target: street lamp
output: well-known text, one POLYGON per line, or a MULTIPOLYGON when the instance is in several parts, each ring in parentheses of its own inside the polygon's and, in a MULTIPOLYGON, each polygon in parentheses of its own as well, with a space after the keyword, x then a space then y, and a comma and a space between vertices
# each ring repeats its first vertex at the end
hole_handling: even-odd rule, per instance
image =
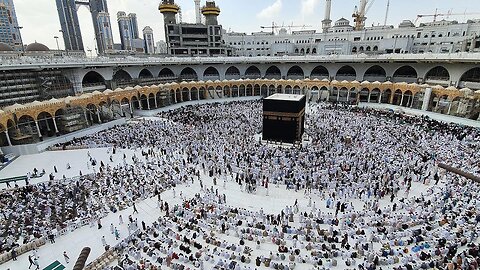
POLYGON ((55 40, 56 38, 57 50, 60 51, 58 40, 59 37, 58 36, 54 36, 55 40))

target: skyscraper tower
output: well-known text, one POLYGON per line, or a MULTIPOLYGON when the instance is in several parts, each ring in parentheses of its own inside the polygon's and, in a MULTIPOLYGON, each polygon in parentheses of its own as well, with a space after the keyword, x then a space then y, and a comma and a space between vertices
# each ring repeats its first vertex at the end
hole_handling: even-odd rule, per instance
MULTIPOLYGON (((99 54, 104 54, 106 49, 104 39, 103 41, 102 33, 100 30, 99 17, 99 13, 103 12, 109 14, 108 11, 107 0, 89 0, 89 5, 93 23, 95 35, 98 51, 99 54)), ((102 20, 107 20, 109 26, 110 24, 111 27, 110 18, 111 17, 106 18, 104 14, 101 17, 102 20)))
POLYGON ((21 37, 18 23, 14 6, 13 0, 0 0, 0 41, 7 44, 16 50, 22 50, 23 44, 21 37))
POLYGON ((139 31, 138 26, 137 17, 135 13, 131 13, 127 15, 130 21, 130 27, 131 27, 130 31, 132 35, 132 39, 138 39, 139 37, 139 31))
POLYGON ((62 34, 63 36, 65 46, 65 50, 70 51, 83 51, 84 49, 78 17, 77 13, 75 0, 56 0, 57 9, 60 21, 62 34))
POLYGON ((100 37, 102 43, 100 47, 104 49, 104 53, 105 52, 109 50, 113 50, 114 43, 113 38, 112 30, 110 22, 110 17, 109 13, 105 12, 99 12, 97 16, 98 29, 100 37))
POLYGON ((201 15, 202 17, 201 8, 201 0, 194 0, 195 4, 196 21, 197 24, 201 24, 202 20, 201 15))
POLYGON ((117 14, 117 20, 119 28, 120 36, 123 51, 124 50, 132 50, 133 46, 132 41, 133 38, 131 30, 132 29, 131 24, 130 18, 127 16, 125 12, 121 11, 120 10, 117 14))
POLYGON ((143 30, 143 35, 145 51, 146 54, 154 54, 155 52, 155 46, 153 32, 152 28, 148 26, 146 26, 143 30))
POLYGON ((208 25, 218 25, 218 20, 217 18, 220 14, 220 9, 216 6, 215 1, 207 1, 205 6, 202 9, 202 13, 205 17, 205 24, 208 25))
POLYGON ((168 24, 175 24, 177 23, 176 16, 178 14, 180 7, 176 5, 174 0, 162 0, 162 1, 159 6, 159 12, 163 14, 164 18, 164 24, 166 28, 168 24))

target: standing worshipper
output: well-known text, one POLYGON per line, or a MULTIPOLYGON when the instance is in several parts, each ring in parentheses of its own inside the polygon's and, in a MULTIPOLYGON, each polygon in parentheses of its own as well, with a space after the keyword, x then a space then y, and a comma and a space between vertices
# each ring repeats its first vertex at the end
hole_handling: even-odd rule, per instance
POLYGON ((33 260, 33 264, 37 267, 34 269, 37 270, 40 268, 39 265, 38 258, 35 257, 33 260))
POLYGON ((11 256, 13 261, 16 261, 17 259, 17 252, 15 248, 13 248, 11 252, 11 256))
POLYGON ((34 266, 34 261, 31 254, 30 256, 29 254, 28 258, 29 262, 29 270, 33 264, 34 266))
POLYGON ((133 207, 133 214, 137 213, 138 215, 138 211, 136 207, 136 205, 134 202, 133 207))
POLYGON ((70 259, 65 250, 63 253, 63 255, 65 260, 68 265, 70 259))
POLYGON ((105 236, 102 236, 101 242, 102 240, 102 245, 105 246, 107 245, 106 241, 105 236))
POLYGON ((118 239, 120 238, 118 229, 115 227, 114 232, 116 240, 120 240, 118 239))

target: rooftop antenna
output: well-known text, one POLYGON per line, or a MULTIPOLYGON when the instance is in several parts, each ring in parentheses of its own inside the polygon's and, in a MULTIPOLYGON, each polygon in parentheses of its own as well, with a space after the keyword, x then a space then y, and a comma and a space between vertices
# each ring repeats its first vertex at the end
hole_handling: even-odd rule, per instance
POLYGON ((387 5, 385 17, 384 24, 385 27, 387 25, 387 21, 389 13, 390 5, 390 0, 387 0, 387 5))

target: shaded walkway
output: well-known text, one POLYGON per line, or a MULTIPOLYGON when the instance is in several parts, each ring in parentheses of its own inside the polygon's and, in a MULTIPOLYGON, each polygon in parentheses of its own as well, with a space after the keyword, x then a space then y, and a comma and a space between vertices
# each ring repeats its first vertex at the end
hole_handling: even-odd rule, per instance
POLYGON ((435 120, 450 123, 480 128, 480 121, 473 120, 459 117, 426 111, 399 106, 387 104, 367 103, 360 103, 358 106, 362 108, 385 109, 389 110, 393 110, 397 112, 402 112, 409 115, 418 116, 427 116, 435 120))

